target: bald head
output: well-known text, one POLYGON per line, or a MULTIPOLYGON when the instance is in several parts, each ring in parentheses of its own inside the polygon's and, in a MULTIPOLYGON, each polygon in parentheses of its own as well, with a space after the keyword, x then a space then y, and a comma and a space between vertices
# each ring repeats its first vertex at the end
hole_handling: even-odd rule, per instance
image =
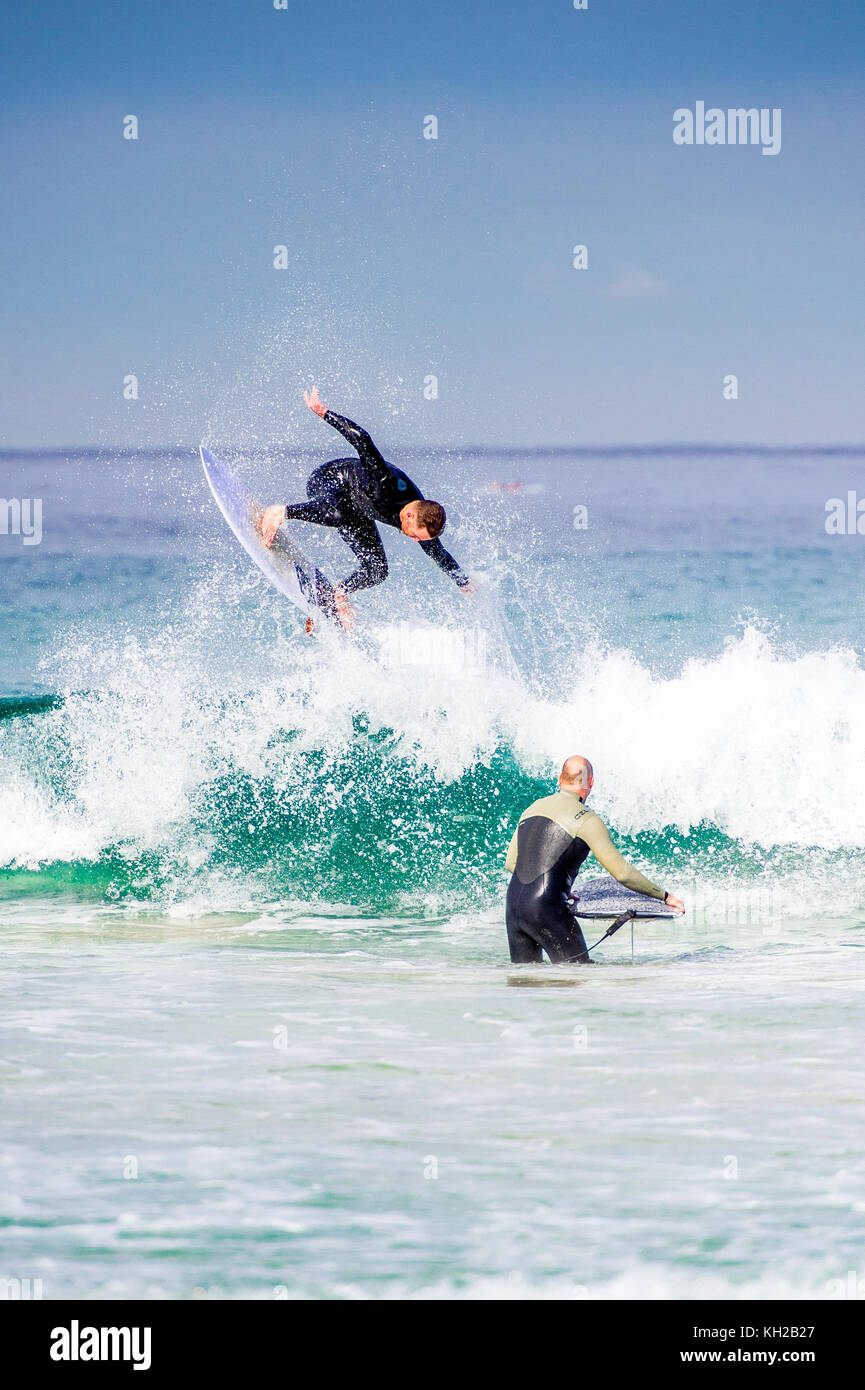
POLYGON ((588 759, 581 755, 573 755, 568 757, 563 765, 559 778, 559 785, 561 790, 575 794, 585 800, 593 786, 593 768, 588 759))

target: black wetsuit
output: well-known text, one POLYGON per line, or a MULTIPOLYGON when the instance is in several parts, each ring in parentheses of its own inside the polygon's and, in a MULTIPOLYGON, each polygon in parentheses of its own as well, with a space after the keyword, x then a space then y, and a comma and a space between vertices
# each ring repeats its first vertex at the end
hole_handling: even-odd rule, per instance
POLYGON ((512 875, 507 892, 506 919, 511 960, 517 963, 538 963, 545 952, 553 963, 588 961, 583 933, 568 901, 573 881, 590 850, 606 870, 627 887, 656 898, 665 898, 665 892, 623 859, 611 840, 603 821, 574 793, 562 791, 532 803, 523 814, 510 843, 506 864, 512 875))
POLYGON ((518 828, 518 859, 507 891, 506 904, 506 921, 511 960, 516 963, 536 963, 542 960, 544 950, 553 963, 588 961, 583 933, 568 904, 568 898, 573 880, 590 849, 580 838, 573 838, 554 822, 540 815, 524 820, 518 828))
MULTIPOLYGON (((286 505, 286 520, 300 520, 337 528, 341 537, 352 549, 359 561, 358 567, 341 586, 346 594, 379 584, 387 577, 389 565, 376 523, 382 523, 400 529, 400 511, 407 503, 423 499, 423 495, 408 476, 384 460, 369 434, 351 421, 328 409, 322 418, 344 436, 358 452, 359 457, 335 459, 317 468, 307 480, 308 502, 286 505)), ((462 587, 470 579, 437 538, 419 542, 423 550, 462 587)))

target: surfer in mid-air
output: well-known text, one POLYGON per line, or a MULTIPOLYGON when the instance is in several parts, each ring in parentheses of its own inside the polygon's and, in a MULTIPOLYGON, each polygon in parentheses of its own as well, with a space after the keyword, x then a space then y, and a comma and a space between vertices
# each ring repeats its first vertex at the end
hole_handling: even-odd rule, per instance
POLYGON ((511 960, 516 963, 538 963, 545 952, 553 963, 584 963, 589 959, 582 929, 567 904, 573 881, 589 851, 616 880, 632 890, 664 901, 674 914, 684 913, 684 904, 629 865, 612 842, 604 822, 584 805, 594 781, 591 763, 579 754, 566 759, 558 780, 559 792, 532 803, 522 814, 507 851, 506 868, 512 875, 507 893, 506 920, 511 960))
POLYGON ((409 477, 384 459, 367 431, 324 406, 315 387, 304 395, 307 406, 342 434, 357 452, 358 458, 339 458, 323 464, 312 473, 307 482, 308 502, 267 507, 261 519, 261 534, 265 544, 271 547, 283 521, 299 520, 337 528, 342 539, 350 546, 360 563, 353 573, 333 589, 340 623, 349 629, 355 617, 348 595, 383 582, 388 574, 387 558, 376 523, 391 525, 413 540, 454 580, 462 593, 474 593, 474 584, 438 539, 446 524, 445 510, 438 502, 427 500, 409 477))

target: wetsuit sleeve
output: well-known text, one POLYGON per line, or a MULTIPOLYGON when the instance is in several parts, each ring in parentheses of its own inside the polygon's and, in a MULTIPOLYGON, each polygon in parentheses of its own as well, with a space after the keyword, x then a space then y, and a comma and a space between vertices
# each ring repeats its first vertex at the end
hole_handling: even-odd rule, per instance
POLYGON ((509 845, 506 858, 505 865, 506 870, 511 873, 515 871, 517 859, 518 839, 518 827, 514 832, 509 845))
POLYGON ((423 541, 419 542, 422 549, 440 568, 453 577, 458 586, 462 587, 470 582, 469 577, 450 553, 444 548, 439 539, 435 538, 429 541, 423 541))
POLYGON ((626 887, 658 899, 663 899, 666 895, 664 891, 627 862, 612 842, 608 831, 602 820, 596 815, 592 814, 584 823, 580 823, 578 831, 579 837, 587 843, 594 856, 612 876, 626 887))
POLYGON ((369 433, 347 418, 338 414, 331 409, 327 409, 322 419, 334 428, 355 448, 363 462, 372 467, 387 469, 386 464, 369 433))

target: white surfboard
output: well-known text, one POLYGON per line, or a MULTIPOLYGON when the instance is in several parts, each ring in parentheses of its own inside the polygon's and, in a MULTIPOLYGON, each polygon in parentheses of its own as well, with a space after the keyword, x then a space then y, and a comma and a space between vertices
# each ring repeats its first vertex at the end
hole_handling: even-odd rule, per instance
POLYGON ((261 536, 260 526, 263 509, 233 472, 202 445, 200 452, 205 475, 218 506, 233 533, 256 565, 274 586, 311 619, 323 614, 333 622, 338 622, 331 582, 315 567, 281 529, 271 547, 266 546, 261 536))

